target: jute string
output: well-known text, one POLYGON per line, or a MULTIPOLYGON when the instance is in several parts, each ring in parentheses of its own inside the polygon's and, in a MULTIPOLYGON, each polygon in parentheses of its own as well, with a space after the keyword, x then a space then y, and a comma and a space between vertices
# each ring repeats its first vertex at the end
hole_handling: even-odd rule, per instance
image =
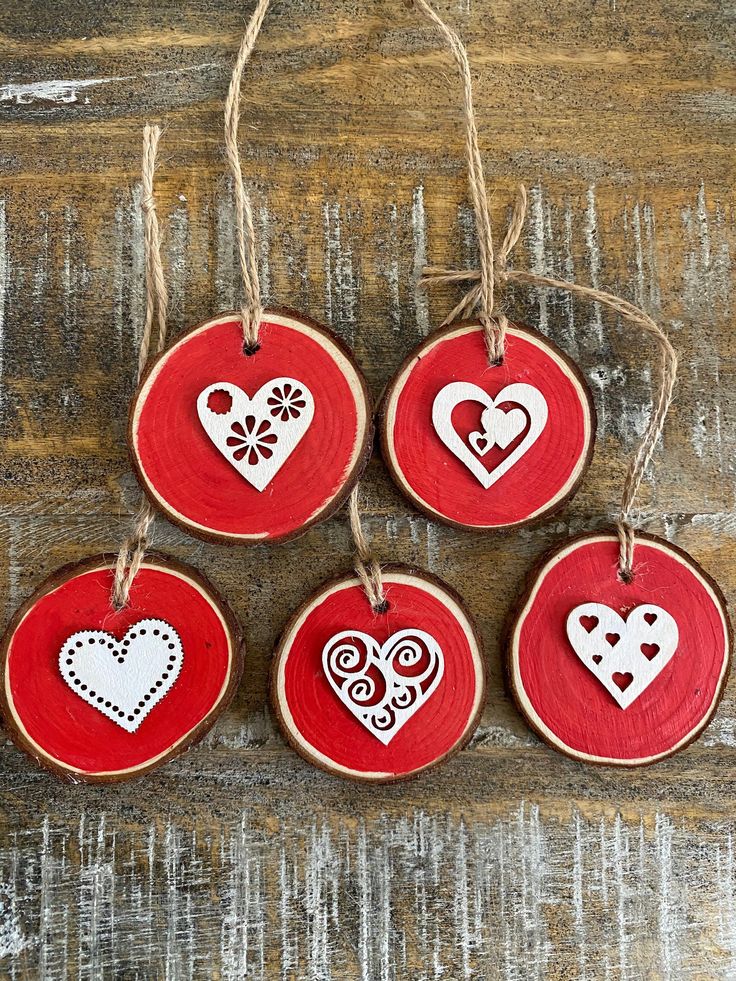
MULTIPOLYGON (((165 343, 167 324, 168 295, 161 258, 161 245, 160 232, 153 192, 153 185, 157 150, 161 132, 160 127, 145 125, 143 141, 141 209, 143 213, 146 293, 146 313, 138 360, 137 383, 139 383, 147 363, 151 346, 154 322, 157 326, 156 353, 162 352, 165 343)), ((127 605, 131 586, 142 563, 149 540, 149 532, 155 513, 145 498, 141 504, 134 520, 130 535, 121 546, 118 556, 111 599, 115 609, 119 610, 127 605)))
POLYGON ((673 395, 677 372, 677 355, 663 329, 641 309, 621 298, 604 291, 526 271, 507 268, 507 260, 522 231, 526 213, 527 197, 525 188, 521 185, 501 250, 494 256, 487 194, 478 185, 484 181, 480 164, 469 63, 466 50, 455 32, 444 23, 425 0, 412 0, 420 12, 440 30, 460 67, 464 91, 464 111, 470 188, 479 234, 479 269, 459 271, 435 267, 425 268, 421 284, 473 282, 472 286, 444 321, 443 326, 462 316, 468 317, 478 308, 491 362, 498 364, 503 357, 505 331, 509 321, 502 315, 494 315, 493 305, 494 299, 493 284, 502 288, 508 281, 565 291, 600 304, 616 313, 628 324, 644 331, 656 341, 660 355, 659 391, 646 429, 627 470, 616 524, 619 540, 619 572, 623 581, 632 581, 635 535, 633 520, 634 503, 645 472, 659 440, 673 395))
POLYGON ((349 522, 356 549, 354 568, 363 586, 372 608, 376 612, 385 612, 387 605, 380 566, 372 552, 361 524, 359 497, 359 485, 355 486, 349 498, 349 522))
POLYGON ((263 315, 252 208, 250 198, 244 187, 238 144, 238 131, 240 112, 240 94, 243 71, 251 56, 264 18, 271 0, 259 0, 248 24, 237 55, 231 78, 224 111, 226 156, 232 177, 236 210, 236 235, 239 260, 244 292, 244 298, 241 310, 242 326, 245 351, 251 353, 257 348, 260 322, 263 315))

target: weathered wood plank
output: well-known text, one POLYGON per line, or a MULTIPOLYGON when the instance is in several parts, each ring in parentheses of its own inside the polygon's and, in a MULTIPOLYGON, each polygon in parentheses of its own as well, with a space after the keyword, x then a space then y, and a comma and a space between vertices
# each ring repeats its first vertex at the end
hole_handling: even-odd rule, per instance
MULTIPOLYGON (((637 774, 585 769, 539 746, 505 694, 501 660, 502 625, 528 571, 546 548, 613 515, 625 465, 652 403, 651 348, 598 310, 564 296, 515 288, 507 297, 508 312, 545 331, 577 360, 592 384, 600 421, 596 456, 582 490, 557 519, 541 527, 496 537, 452 532, 417 515, 403 502, 377 458, 368 467, 368 527, 380 556, 424 565, 464 594, 484 635, 490 675, 488 706, 472 746, 444 769, 403 787, 355 788, 312 770, 283 746, 265 705, 273 643, 290 612, 322 579, 350 562, 349 533, 342 515, 286 546, 246 550, 204 545, 159 520, 156 544, 202 569, 231 601, 245 627, 249 655, 237 701, 201 748, 128 788, 58 786, 10 746, 0 747, 0 969, 6 977, 563 978, 731 978, 736 972, 732 810, 736 712, 733 684, 706 736, 680 756, 637 774)), ((144 303, 138 162, 143 121, 164 121, 158 189, 172 302, 171 334, 238 302, 231 195, 222 158, 221 107, 232 58, 248 11, 209 0, 161 3, 66 1, 0 9, 0 432, 0 577, 7 614, 57 565, 117 546, 138 494, 126 457, 124 432, 144 303)), ((733 26, 722 4, 575 0, 569 5, 449 0, 440 7, 467 39, 474 68, 482 146, 499 230, 519 179, 530 188, 530 211, 514 264, 615 289, 649 309, 668 329, 683 359, 677 397, 641 500, 652 527, 690 551, 734 597, 736 394, 732 293, 734 230, 733 26)), ((441 320, 456 294, 419 292, 414 278, 426 261, 470 265, 476 252, 465 184, 458 88, 451 64, 433 32, 399 2, 295 0, 271 11, 244 87, 243 166, 253 187, 264 292, 329 323, 355 350, 375 397, 414 343, 441 320)))

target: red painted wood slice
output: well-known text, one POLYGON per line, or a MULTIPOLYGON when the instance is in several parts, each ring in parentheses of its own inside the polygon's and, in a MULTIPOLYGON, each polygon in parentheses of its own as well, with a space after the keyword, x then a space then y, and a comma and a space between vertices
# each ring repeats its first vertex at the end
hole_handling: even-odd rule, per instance
POLYGON ((460 528, 497 529, 521 525, 558 509, 574 494, 590 461, 594 444, 595 412, 589 389, 576 364, 540 333, 512 324, 506 334, 506 353, 502 365, 490 367, 481 325, 469 321, 433 333, 406 360, 389 385, 381 409, 380 427, 383 456, 397 484, 412 502, 431 517, 460 528))
POLYGON ((632 583, 623 582, 618 573, 618 539, 615 533, 596 533, 573 539, 547 557, 533 577, 511 628, 508 653, 511 687, 520 710, 533 729, 554 748, 581 761, 632 767, 652 763, 682 749, 701 733, 713 715, 722 694, 730 667, 732 636, 725 600, 718 586, 687 553, 658 537, 637 533, 632 583))
POLYGON ((484 699, 485 675, 480 643, 472 622, 459 597, 442 582, 427 573, 392 565, 383 572, 388 609, 375 613, 353 571, 323 585, 292 618, 279 643, 273 665, 271 690, 274 709, 289 743, 308 761, 337 775, 363 781, 384 782, 403 780, 442 762, 466 743, 479 722, 484 699))
POLYGON ((10 738, 40 764, 70 781, 109 782, 129 779, 161 765, 197 742, 210 728, 234 695, 242 668, 240 631, 229 610, 204 578, 188 566, 148 554, 133 583, 128 607, 117 613, 110 604, 115 561, 101 556, 59 570, 17 611, 5 633, 0 650, 3 678, 0 705, 10 738))
POLYGON ((245 544, 289 540, 336 510, 347 497, 369 455, 372 442, 371 404, 364 379, 344 345, 330 332, 305 317, 286 311, 265 311, 256 353, 244 353, 240 322, 236 314, 225 314, 194 328, 155 360, 143 379, 131 405, 129 439, 132 459, 143 488, 153 503, 189 532, 207 539, 245 544))

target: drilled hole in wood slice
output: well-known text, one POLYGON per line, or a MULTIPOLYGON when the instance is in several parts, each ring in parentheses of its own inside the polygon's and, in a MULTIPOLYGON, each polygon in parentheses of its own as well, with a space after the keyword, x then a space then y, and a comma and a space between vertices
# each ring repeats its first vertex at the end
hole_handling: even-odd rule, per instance
POLYGON ((261 348, 260 342, 252 345, 244 344, 243 348, 243 352, 246 357, 251 357, 255 355, 261 348))
POLYGON ((413 502, 433 517, 463 528, 503 528, 531 521, 561 505, 574 492, 588 464, 592 450, 595 415, 587 384, 576 367, 540 334, 514 325, 509 328, 504 363, 490 372, 482 328, 476 324, 462 324, 433 333, 401 367, 386 391, 380 417, 383 455, 395 481, 413 502))
POLYGON ((722 594, 692 558, 664 540, 638 533, 636 546, 637 576, 634 585, 623 584, 616 574, 619 544, 616 532, 576 538, 546 558, 532 577, 510 633, 509 662, 512 690, 521 711, 539 735, 560 751, 584 761, 632 766, 653 762, 681 749, 701 732, 716 709, 729 670, 731 649, 730 626, 722 594), (618 634, 619 641, 611 647, 605 634, 618 634), (596 617, 594 628, 584 617, 596 617))
POLYGON ((133 460, 147 495, 173 520, 202 537, 244 543, 288 540, 336 510, 344 501, 367 458, 371 436, 370 401, 361 375, 341 341, 309 320, 284 312, 269 311, 260 325, 261 349, 256 357, 243 357, 240 324, 237 315, 221 317, 192 330, 156 360, 136 394, 131 411, 130 439, 133 460), (245 420, 250 415, 257 419, 254 431, 246 431, 245 420), (271 432, 258 430, 267 421, 271 432))
POLYGON ((366 781, 387 782, 406 778, 444 760, 467 740, 478 722, 483 696, 483 666, 477 636, 459 599, 434 577, 395 567, 382 569, 384 584, 391 597, 389 609, 380 618, 367 602, 361 581, 353 573, 323 586, 295 615, 282 637, 273 663, 272 696, 275 712, 291 744, 309 761, 339 775, 366 781))
POLYGON ((242 666, 239 631, 229 611, 203 577, 190 568, 149 554, 132 583, 129 606, 118 613, 111 613, 109 600, 115 570, 103 557, 61 570, 50 578, 15 615, 2 641, 4 687, 0 696, 12 739, 38 762, 68 779, 101 782, 129 779, 158 766, 200 739, 227 705, 236 688, 242 666), (43 714, 37 711, 39 696, 43 702, 43 714))

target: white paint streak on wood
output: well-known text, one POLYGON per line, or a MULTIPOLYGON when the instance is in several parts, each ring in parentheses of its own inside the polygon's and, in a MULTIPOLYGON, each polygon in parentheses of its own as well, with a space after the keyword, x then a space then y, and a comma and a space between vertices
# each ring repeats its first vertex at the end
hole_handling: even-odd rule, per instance
MULTIPOLYGON (((0 86, 0 103, 7 102, 17 105, 29 105, 40 103, 63 106, 79 102, 79 93, 86 93, 95 88, 119 82, 134 81, 138 79, 147 79, 198 71, 218 66, 219 62, 208 62, 195 65, 153 72, 143 73, 139 76, 115 76, 85 79, 61 79, 45 80, 28 83, 10 83, 0 86)), ((90 96, 84 95, 84 104, 89 104, 90 96)))
POLYGON ((356 310, 360 286, 354 270, 354 263, 352 250, 347 233, 351 219, 350 211, 343 208, 336 201, 325 201, 323 207, 323 220, 325 247, 325 302, 327 323, 335 329, 352 347, 354 343, 356 320, 356 310), (346 228, 342 228, 344 217, 346 228))
MULTIPOLYGON (((590 185, 587 190, 586 197, 586 207, 585 236, 590 284, 593 288, 598 289, 600 285, 601 257, 596 199, 595 194, 595 185, 590 185)), ((595 332, 598 342, 602 344, 604 339, 602 316, 599 304, 593 304, 591 325, 595 332)))
MULTIPOLYGON (((98 86, 123 81, 130 81, 133 76, 114 76, 101 78, 70 80, 63 79, 47 80, 29 83, 10 83, 0 86, 0 103, 9 102, 19 105, 28 105, 39 102, 63 105, 79 102, 79 93, 98 86)), ((85 102, 90 101, 86 97, 85 102)))
POLYGON ((164 238, 162 250, 167 261, 166 274, 170 300, 170 311, 175 316, 185 308, 190 287, 189 270, 189 257, 190 237, 189 216, 186 201, 180 202, 180 206, 176 207, 169 217, 168 233, 164 238))
POLYGON ((6 199, 0 199, 0 382, 4 373, 5 347, 5 322, 10 263, 8 248, 7 232, 6 199))
POLYGON ((394 333, 398 334, 401 330, 402 323, 401 302, 399 248, 398 244, 399 228, 399 209, 395 203, 390 203, 387 208, 386 248, 378 252, 376 258, 376 274, 385 279, 388 295, 388 306, 389 322, 394 333))
POLYGON ((234 206, 232 183, 229 178, 225 185, 225 189, 217 201, 216 222, 216 258, 215 283, 218 307, 223 310, 232 310, 236 308, 236 293, 235 282, 236 276, 234 206))
MULTIPOLYGON (((541 276, 550 275, 547 265, 545 238, 544 199, 541 185, 537 184, 532 187, 530 191, 528 216, 527 221, 527 242, 531 259, 531 272, 541 276)), ((548 291, 544 289, 535 289, 538 306, 538 329, 546 334, 548 327, 548 291)))
POLYGON ((430 330, 430 324, 427 294, 425 288, 419 284, 419 280, 427 264, 427 235, 423 185, 418 185, 413 189, 412 202, 412 224, 414 251, 413 273, 414 281, 414 305, 417 328, 420 334, 426 336, 430 330))
MULTIPOLYGON (((695 201, 682 208, 681 217, 688 245, 683 270, 683 306, 695 340, 695 352, 688 362, 699 391, 718 391, 721 383, 720 355, 711 342, 711 326, 714 321, 729 318, 731 309, 732 266, 724 206, 716 201, 709 210, 705 187, 701 184, 695 201)), ((730 419, 723 421, 719 399, 694 401, 690 440, 699 459, 712 459, 722 473, 728 470, 723 444, 730 445, 736 428, 730 419)))
POLYGON ((272 231, 272 219, 268 206, 265 202, 258 204, 256 211, 257 225, 256 236, 257 240, 258 258, 260 285, 263 305, 266 306, 270 304, 272 287, 270 264, 270 251, 272 231))
MULTIPOLYGON (((566 199, 563 218, 562 251, 562 277, 570 282, 575 282, 575 266, 573 240, 573 232, 574 228, 572 207, 570 201, 566 199)), ((562 293, 565 314, 562 325, 561 334, 561 340, 567 353, 575 359, 579 358, 580 347, 576 329, 574 300, 571 293, 562 293)))
MULTIPOLYGON (((138 182, 133 186, 132 201, 124 208, 122 225, 124 237, 122 258, 123 270, 121 277, 123 293, 123 305, 127 300, 128 316, 123 318, 121 325, 123 339, 127 336, 133 339, 130 341, 134 354, 129 363, 130 374, 134 374, 137 370, 138 353, 145 323, 145 255, 143 217, 140 205, 142 194, 142 184, 138 182)), ((127 349, 124 342, 123 350, 127 349)))

